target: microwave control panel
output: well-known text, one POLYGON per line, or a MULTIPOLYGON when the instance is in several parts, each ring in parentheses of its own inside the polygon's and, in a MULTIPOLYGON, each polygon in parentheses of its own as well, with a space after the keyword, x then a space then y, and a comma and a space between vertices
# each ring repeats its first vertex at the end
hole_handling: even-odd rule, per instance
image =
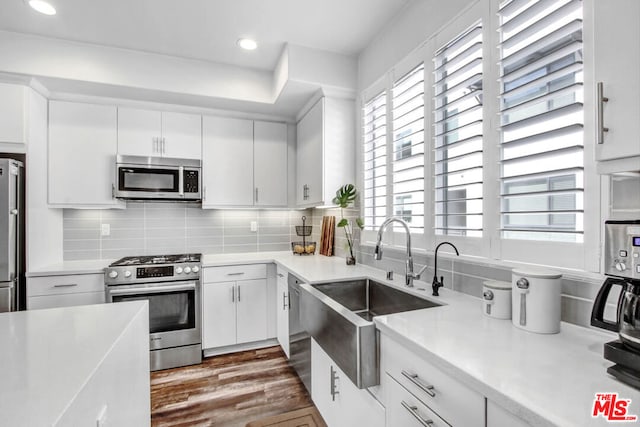
POLYGON ((195 170, 184 170, 184 193, 199 193, 199 171, 195 170))

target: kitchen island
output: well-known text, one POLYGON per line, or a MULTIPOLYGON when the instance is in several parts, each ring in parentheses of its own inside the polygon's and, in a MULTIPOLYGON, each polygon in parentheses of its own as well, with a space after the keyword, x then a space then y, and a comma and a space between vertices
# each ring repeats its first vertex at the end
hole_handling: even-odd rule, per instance
POLYGON ((150 424, 149 349, 148 331, 149 327, 148 305, 146 301, 114 304, 105 304, 38 310, 0 314, 0 400, 1 424, 14 427, 25 426, 70 426, 83 425, 144 426, 150 424))

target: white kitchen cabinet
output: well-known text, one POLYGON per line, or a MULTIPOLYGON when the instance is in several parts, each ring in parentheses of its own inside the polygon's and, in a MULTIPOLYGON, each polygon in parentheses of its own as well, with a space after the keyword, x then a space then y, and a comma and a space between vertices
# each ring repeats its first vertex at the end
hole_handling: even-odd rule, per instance
POLYGON ((287 207, 287 138, 286 123, 257 122, 241 119, 214 117, 203 117, 203 208, 222 207, 287 207))
POLYGON ((287 357, 290 357, 289 336, 289 298, 287 272, 280 268, 278 268, 277 275, 277 295, 276 300, 277 320, 277 338, 279 343, 287 357))
POLYGON ((607 2, 590 0, 593 21, 594 63, 594 84, 602 83, 602 95, 609 100, 601 104, 596 91, 596 159, 601 161, 636 156, 640 155, 640 3, 636 0, 618 0, 607 2), (601 125, 609 129, 600 140, 597 113, 599 105, 602 105, 603 119, 601 125))
POLYGON ((113 190, 115 183, 115 155, 117 147, 117 120, 116 107, 61 101, 49 101, 48 178, 48 204, 54 207, 88 207, 103 208, 122 207, 123 203, 113 198, 113 190))
POLYGON ((202 120, 200 115, 119 107, 118 112, 118 154, 149 157, 165 157, 197 159, 201 159, 202 120))
POLYGON ((27 310, 35 309, 52 308, 105 303, 104 278, 103 274, 79 274, 77 275, 63 275, 32 277, 28 277, 26 286, 27 302, 27 310))
POLYGON ((220 207, 249 206, 253 205, 254 195, 253 158, 253 122, 249 120, 204 116, 203 121, 203 207, 220 207))
POLYGON ((389 388, 389 397, 386 408, 386 426, 423 427, 427 425, 431 427, 449 427, 449 425, 420 400, 386 374, 382 374, 388 376, 389 388))
POLYGON ((337 190, 342 186, 355 181, 354 166, 355 132, 354 101, 324 97, 318 100, 297 124, 296 181, 296 202, 299 207, 330 206, 337 190))
POLYGON ((268 207, 276 206, 283 207, 287 206, 288 170, 288 162, 287 127, 285 123, 266 122, 254 121, 254 171, 255 193, 255 206, 268 207))
MULTIPOLYGON (((401 398, 394 393, 394 383, 398 383, 408 393, 413 396, 436 415, 450 425, 454 426, 477 427, 485 427, 485 398, 456 379, 444 373, 436 366, 404 347, 399 343, 386 335, 380 333, 381 373, 381 386, 386 394, 384 401, 388 408, 397 407, 401 398)), ((418 412, 425 418, 429 417, 420 406, 418 412)))
POLYGON ((487 398, 486 406, 487 404, 487 420, 486 427, 529 427, 530 425, 515 415, 507 411, 492 401, 487 398))
POLYGON ((266 265, 260 264, 205 268, 203 275, 204 282, 202 293, 202 318, 203 348, 207 349, 266 340, 268 336, 267 291, 266 265))
POLYGON ((27 137, 27 89, 25 86, 10 84, 0 83, 0 143, 17 143, 22 144, 26 143, 27 137))
POLYGON ((366 390, 358 389, 338 367, 322 348, 312 338, 311 345, 311 353, 312 399, 328 426, 335 427, 365 426, 370 427, 383 427, 385 423, 385 408, 366 390))

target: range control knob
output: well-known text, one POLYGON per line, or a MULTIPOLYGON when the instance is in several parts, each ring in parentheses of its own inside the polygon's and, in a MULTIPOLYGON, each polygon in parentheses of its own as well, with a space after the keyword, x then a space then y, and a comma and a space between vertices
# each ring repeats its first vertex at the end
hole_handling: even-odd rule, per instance
POLYGON ((185 274, 187 274, 191 273, 191 268, 188 266, 187 265, 184 269, 185 274))
POLYGON ((191 270, 193 273, 197 273, 199 271, 199 267, 197 266, 193 266, 191 270))
POLYGON ((181 274, 183 271, 182 267, 176 267, 175 271, 177 275, 178 274, 181 274))
POLYGON ((623 262, 617 262, 615 263, 615 267, 618 271, 622 271, 621 272, 626 270, 626 264, 623 262))
POLYGON ((115 270, 111 270, 108 275, 111 279, 114 279, 118 277, 118 272, 115 270))
POLYGON ((132 274, 131 271, 128 270, 124 272, 124 277, 127 278, 131 277, 132 274))

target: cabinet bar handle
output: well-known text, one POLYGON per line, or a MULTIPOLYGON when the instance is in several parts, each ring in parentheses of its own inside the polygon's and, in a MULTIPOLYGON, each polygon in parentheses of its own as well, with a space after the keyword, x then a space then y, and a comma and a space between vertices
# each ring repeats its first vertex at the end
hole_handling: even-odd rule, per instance
POLYGON ((277 273, 277 276, 282 278, 285 276, 281 273, 277 273))
POLYGON ((255 191, 255 201, 257 204, 259 199, 258 196, 258 189, 256 186, 255 191))
POLYGON ((235 302, 235 286, 233 286, 232 289, 232 302, 235 302))
POLYGON ((434 390, 435 387, 432 385, 428 385, 422 382, 419 378, 417 374, 413 374, 406 372, 408 371, 401 371, 402 375, 408 379, 414 384, 430 396, 434 398, 436 394, 434 390))
POLYGON ((433 420, 429 419, 426 420, 420 416, 420 415, 417 411, 418 408, 416 406, 412 406, 407 403, 404 401, 400 402, 404 408, 411 413, 411 415, 415 417, 420 423, 422 425, 425 427, 432 427, 434 424, 433 420))
POLYGON ((237 272, 235 273, 227 273, 227 276, 235 276, 242 275, 245 273, 243 272, 237 272))
POLYGON ((163 155, 166 151, 166 141, 164 137, 162 137, 161 140, 161 151, 163 155))
POLYGON ((330 376, 331 374, 330 381, 330 388, 331 388, 330 392, 332 397, 332 401, 335 401, 335 396, 340 393, 339 392, 336 388, 336 381, 338 378, 337 372, 332 365, 331 367, 330 365, 330 376))
POLYGON ((60 288, 75 287, 79 285, 76 283, 71 283, 69 284, 58 284, 54 285, 54 288, 60 288))
POLYGON ((597 144, 604 144, 604 138, 605 134, 610 129, 604 126, 604 103, 608 102, 609 98, 604 96, 603 82, 598 82, 597 85, 597 125, 596 123, 597 131, 597 144))
POLYGON ((113 182, 111 187, 112 192, 111 192, 112 194, 112 199, 115 198, 115 185, 113 182))
POLYGON ((240 285, 237 285, 237 301, 239 302, 241 301, 241 297, 240 294, 241 296, 240 289, 241 289, 240 285))
POLYGON ((283 292, 283 310, 286 310, 287 308, 287 303, 286 299, 287 297, 286 292, 283 292))

